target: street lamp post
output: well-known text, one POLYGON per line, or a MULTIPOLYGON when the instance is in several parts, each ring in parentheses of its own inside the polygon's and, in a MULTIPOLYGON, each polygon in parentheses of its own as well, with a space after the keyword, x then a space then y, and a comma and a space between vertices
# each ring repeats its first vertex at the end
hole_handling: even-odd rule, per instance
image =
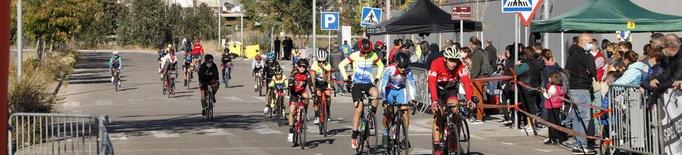
POLYGON ((17 61, 16 59, 17 67, 17 79, 21 79, 23 71, 22 67, 23 65, 23 36, 22 11, 23 13, 22 6, 22 0, 18 0, 17 3, 17 18, 16 16, 17 22, 17 52, 16 50, 17 56, 17 61))

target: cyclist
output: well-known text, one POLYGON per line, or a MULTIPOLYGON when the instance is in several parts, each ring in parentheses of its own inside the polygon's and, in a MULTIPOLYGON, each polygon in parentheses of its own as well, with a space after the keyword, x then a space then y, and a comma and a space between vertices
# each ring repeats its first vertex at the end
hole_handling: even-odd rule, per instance
MULTIPOLYGON (((313 83, 315 84, 316 92, 315 92, 317 96, 326 95, 326 101, 327 105, 325 110, 327 114, 327 119, 330 119, 329 115, 331 99, 330 97, 331 93, 331 71, 332 67, 327 61, 328 54, 326 50, 320 49, 317 53, 317 60, 312 65, 310 69, 313 76, 313 83)), ((315 111, 315 116, 314 123, 319 125, 319 113, 320 115, 319 109, 320 103, 314 102, 313 107, 315 111)))
MULTIPOLYGON (((265 65, 263 60, 262 59, 262 55, 260 54, 256 54, 252 62, 252 66, 251 70, 252 72, 252 76, 255 76, 256 73, 261 71, 262 70, 263 70, 265 65)), ((257 90, 258 81, 256 81, 254 87, 254 92, 258 91, 257 90)))
MULTIPOLYGON (((395 54, 395 59, 396 63, 391 65, 384 70, 378 85, 380 89, 382 97, 387 105, 405 105, 415 99, 416 89, 415 80, 410 69, 410 64, 409 55, 403 52, 395 54)), ((390 107, 386 107, 383 119, 384 130, 383 135, 383 142, 385 146, 388 141, 388 131, 387 127, 390 126, 392 116, 394 108, 390 107)), ((400 106, 400 109, 405 127, 409 127, 410 117, 409 107, 405 106, 400 106)))
MULTIPOLYGON (((184 70, 184 84, 186 85, 188 81, 189 75, 191 71, 190 72, 190 67, 193 67, 192 63, 192 55, 190 50, 186 50, 184 56, 184 62, 183 66, 184 70)), ((185 48, 188 49, 190 48, 185 48)), ((191 68, 193 69, 195 68, 191 68)), ((186 39, 185 40, 186 42, 186 39)))
MULTIPOLYGON (((268 67, 268 71, 265 71, 270 75, 266 75, 266 76, 270 76, 272 77, 266 80, 266 84, 270 85, 273 81, 274 82, 273 80, 278 73, 279 72, 283 72, 282 68, 278 65, 274 66, 275 65, 268 67)), ((269 110, 270 105, 269 107, 270 100, 266 100, 264 107, 265 106, 263 113, 264 111, 264 114, 267 114, 269 110)), ((267 87, 266 90, 266 94, 269 95, 274 92, 270 92, 272 87, 267 87)), ((280 73, 279 73, 280 75, 282 74, 280 73)), ((260 82, 262 82, 261 80, 260 82)), ((281 82, 280 80, 279 82, 281 82)))
POLYGON ((195 38, 195 43, 192 48, 192 54, 194 61, 193 60, 193 65, 195 65, 195 66, 201 63, 200 58, 201 60, 201 55, 205 54, 204 53, 204 50, 202 45, 201 44, 201 40, 197 38, 196 40, 195 38))
MULTIPOLYGON (((114 51, 112 52, 113 56, 110 59, 109 63, 109 67, 111 74, 111 81, 113 84, 115 76, 121 72, 122 70, 122 58, 119 54, 119 51, 114 51), (116 68, 119 71, 117 72, 116 73, 116 68)), ((120 80, 119 83, 120 85, 120 80)))
MULTIPOLYGON (((297 62, 301 59, 300 55, 300 51, 298 50, 293 50, 292 55, 292 64, 297 64, 297 62)), ((296 70, 296 66, 292 66, 292 70, 296 70)))
MULTIPOLYGON (((204 62, 200 65, 198 74, 199 78, 200 88, 201 101, 202 111, 202 115, 206 115, 206 94, 209 86, 211 87, 213 94, 216 94, 219 87, 219 72, 217 66, 213 61, 213 56, 209 54, 208 54, 204 56, 204 62)), ((212 100, 215 102, 215 95, 214 95, 212 100)))
MULTIPOLYGON (((287 89, 288 84, 288 80, 284 77, 283 72, 284 71, 280 68, 279 68, 274 71, 274 75, 272 80, 271 81, 268 85, 269 89, 273 91, 279 91, 283 92, 286 87, 287 89)), ((276 93, 272 93, 275 94, 276 96, 276 93)), ((266 107, 268 107, 267 104, 266 107)), ((284 108, 286 107, 281 107, 284 108)), ((275 102, 276 104, 276 101, 275 102)))
POLYGON ((293 142, 294 122, 294 116, 296 112, 299 100, 304 100, 304 105, 307 111, 308 99, 310 95, 309 93, 313 92, 311 75, 307 69, 308 65, 308 61, 306 59, 302 59, 295 64, 297 68, 291 75, 288 83, 290 88, 289 93, 290 91, 290 97, 288 121, 289 125, 289 133, 287 139, 288 142, 293 142), (310 91, 305 91, 307 87, 310 91))
MULTIPOLYGON (((460 49, 453 47, 447 47, 443 53, 443 57, 436 58, 430 65, 431 70, 428 76, 428 85, 431 96, 432 104, 432 111, 434 111, 434 122, 432 125, 432 132, 434 155, 442 155, 441 148, 444 144, 441 144, 442 137, 440 137, 445 122, 443 114, 435 111, 439 111, 442 102, 452 105, 459 104, 458 93, 459 92, 458 83, 462 83, 464 87, 466 97, 468 105, 473 105, 471 99, 472 89, 470 79, 467 72, 466 67, 462 59, 464 54, 460 49)), ((453 111, 458 113, 458 110, 453 109, 453 111)))
MULTIPOLYGON (((175 50, 171 48, 171 49, 167 50, 170 52, 167 55, 162 58, 162 69, 160 73, 158 74, 162 74, 164 82, 164 89, 163 94, 165 95, 168 88, 171 77, 171 76, 175 76, 174 78, 178 77, 177 76, 176 65, 177 67, 177 57, 175 53, 175 50)), ((175 95, 175 92, 173 92, 173 95, 175 95)))
POLYGON ((228 48, 224 48, 224 53, 222 54, 221 61, 222 62, 221 69, 223 74, 221 75, 225 75, 226 71, 229 73, 230 73, 228 79, 231 79, 231 71, 232 69, 227 66, 232 65, 232 59, 233 59, 229 52, 229 50, 228 48))
POLYGON ((167 53, 166 50, 165 50, 161 47, 157 53, 158 55, 157 59, 158 67, 158 71, 160 74, 161 70, 161 64, 162 66, 161 61, 164 56, 165 57, 167 53))
MULTIPOLYGON (((367 39, 361 39, 359 45, 360 52, 355 52, 350 55, 344 60, 340 62, 338 70, 344 70, 347 64, 353 63, 353 70, 352 81, 353 85, 351 89, 352 97, 355 104, 355 111, 353 119, 351 144, 354 149, 358 147, 357 142, 357 137, 360 133, 357 131, 359 124, 360 116, 363 111, 363 107, 360 103, 362 98, 362 92, 366 92, 364 94, 376 99, 371 102, 372 107, 371 110, 375 114, 377 106, 377 99, 379 96, 377 89, 373 83, 378 80, 372 77, 371 73, 374 65, 378 65, 377 74, 377 78, 382 75, 384 65, 380 60, 376 53, 374 53, 371 46, 371 42, 367 39)), ((345 72, 341 72, 345 81, 348 77, 345 72)))
MULTIPOLYGON (((267 61, 265 64, 265 71, 264 69, 265 75, 266 84, 269 83, 272 78, 273 74, 274 76, 274 71, 276 68, 280 68, 280 64, 279 63, 276 59, 276 56, 274 51, 270 51, 272 52, 267 53, 267 61)), ((266 87, 266 91, 267 93, 267 89, 266 87)))

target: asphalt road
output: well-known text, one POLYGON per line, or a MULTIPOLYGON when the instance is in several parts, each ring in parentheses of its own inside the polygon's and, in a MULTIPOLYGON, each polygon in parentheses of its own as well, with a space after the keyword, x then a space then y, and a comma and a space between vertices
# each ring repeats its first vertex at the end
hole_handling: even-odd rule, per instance
MULTIPOLYGON (((194 154, 198 155, 225 154, 259 155, 268 154, 353 154, 354 150, 350 148, 350 134, 352 111, 350 96, 337 96, 333 98, 332 112, 333 118, 329 125, 332 135, 328 137, 318 136, 317 127, 311 123, 309 128, 307 148, 303 151, 298 147, 293 147, 285 141, 288 130, 283 121, 274 121, 262 114, 264 99, 253 92, 253 81, 250 72, 250 60, 237 60, 233 72, 232 86, 226 89, 222 84, 217 96, 214 121, 208 121, 201 116, 199 92, 196 79, 189 90, 179 81, 177 93, 173 98, 161 95, 162 84, 156 71, 156 55, 151 53, 137 52, 122 52, 124 64, 122 76, 123 81, 121 91, 115 91, 110 79, 106 63, 111 54, 103 52, 83 52, 73 75, 69 77, 68 86, 59 93, 65 99, 64 103, 57 106, 60 112, 110 116, 112 123, 108 126, 116 153, 127 155, 145 155, 194 154)), ((472 135, 472 154, 502 155, 553 154, 571 154, 564 147, 541 144, 544 137, 499 125, 495 119, 481 124, 470 124, 472 135)), ((413 119, 410 128, 410 137, 412 144, 411 154, 431 154, 430 114, 417 114, 413 119)), ((546 135, 547 130, 540 130, 540 135, 546 135)), ((286 67, 291 65, 286 62, 282 62, 286 67)))

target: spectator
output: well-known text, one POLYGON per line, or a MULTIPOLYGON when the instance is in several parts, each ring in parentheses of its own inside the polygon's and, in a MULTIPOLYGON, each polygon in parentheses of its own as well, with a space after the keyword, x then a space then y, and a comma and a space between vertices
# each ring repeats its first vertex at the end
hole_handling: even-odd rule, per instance
MULTIPOLYGON (((518 66, 518 69, 515 69, 516 75, 518 75, 518 79, 524 83, 529 84, 530 88, 525 87, 521 87, 520 95, 519 93, 523 107, 521 108, 532 114, 539 114, 538 104, 540 93, 531 89, 542 87, 541 86, 541 73, 543 69, 544 64, 534 57, 536 55, 534 50, 529 46, 524 52, 523 59, 521 60, 522 64, 518 66)), ((536 130, 536 125, 534 121, 530 116, 526 116, 526 125, 525 130, 536 130)))
MULTIPOLYGON (((334 46, 333 46, 329 56, 331 67, 335 69, 338 68, 338 65, 342 60, 346 58, 343 54, 339 49, 343 49, 341 48, 339 48, 337 43, 335 42, 334 46)), ((346 86, 340 83, 336 83, 336 92, 340 92, 341 95, 345 94, 345 90, 343 89, 346 86)), ((334 78, 340 81, 344 78, 342 77, 341 76, 340 71, 333 71, 334 78)))
MULTIPOLYGON (((424 64, 431 64, 431 62, 437 58, 442 56, 442 53, 440 52, 438 44, 434 44, 436 43, 432 44, 431 43, 430 48, 431 51, 428 55, 426 59, 426 63, 424 64)), ((430 69, 430 65, 426 65, 426 69, 428 70, 430 69)))
POLYGON ((622 77, 621 77, 613 83, 616 85, 639 85, 641 81, 645 76, 648 69, 646 64, 645 64, 641 62, 637 61, 639 56, 637 53, 631 51, 626 53, 624 59, 625 64, 628 66, 622 77))
POLYGON ((397 51, 398 53, 402 45, 402 40, 400 39, 395 39, 394 42, 394 46, 389 53, 389 57, 388 61, 392 63, 394 59, 394 56, 397 51))
MULTIPOLYGON (((578 37, 578 43, 569 49, 569 54, 567 61, 566 68, 570 72, 568 96, 579 106, 572 106, 573 110, 570 112, 566 121, 571 122, 571 128, 581 134, 586 134, 586 130, 588 126, 590 111, 588 105, 583 105, 592 103, 591 98, 592 83, 596 76, 596 68, 593 57, 587 52, 595 45, 591 45, 592 39, 591 35, 583 34, 578 37)), ((590 149, 585 138, 581 137, 575 137, 576 141, 566 145, 570 146, 573 152, 583 152, 583 148, 589 153, 594 151, 590 149)))
MULTIPOLYGON (((564 89, 562 83, 563 83, 560 71, 555 71, 550 74, 549 79, 549 84, 543 90, 543 95, 546 99, 544 103, 545 110, 548 112, 548 119, 551 123, 556 124, 560 124, 560 112, 563 106, 564 102, 562 99, 564 98, 564 89)), ((548 132, 548 139, 545 140, 544 144, 552 145, 560 142, 561 132, 551 127, 548 132)))
POLYGON ((485 43, 485 50, 489 58, 490 66, 497 66, 497 57, 498 53, 496 48, 492 45, 492 41, 490 40, 486 40, 485 43))
MULTIPOLYGON (((514 45, 509 45, 505 47, 505 51, 503 55, 502 64, 503 64, 502 75, 507 76, 514 76, 513 69, 517 62, 514 62, 515 56, 515 50, 514 45)), ((511 105, 509 104, 518 103, 513 99, 515 99, 514 94, 515 88, 513 83, 509 81, 501 81, 502 93, 501 97, 502 99, 502 103, 506 105, 511 105)), ((509 109, 505 108, 501 108, 502 114, 503 112, 504 120, 500 123, 510 126, 512 122, 512 118, 509 109)))
POLYGON ((276 56, 277 59, 281 58, 279 57, 282 56, 280 52, 281 52, 281 44, 282 42, 280 41, 278 35, 275 39, 274 44, 274 49, 276 56))
POLYGON ((650 82, 651 87, 660 90, 665 90, 672 87, 679 88, 681 82, 682 76, 682 72, 678 71, 682 68, 682 56, 680 56, 680 52, 682 43, 680 41, 679 37, 673 34, 665 35, 665 41, 663 50, 666 56, 668 56, 668 63, 666 68, 665 66, 665 70, 661 77, 652 79, 650 82))
POLYGON ((609 58, 610 62, 614 62, 618 61, 622 59, 622 55, 623 55, 619 50, 616 43, 612 43, 608 45, 606 51, 607 49, 607 54, 609 58))
POLYGON ((343 43, 343 45, 341 47, 342 54, 344 57, 348 56, 352 53, 351 49, 352 50, 350 46, 347 41, 348 40, 344 40, 343 43))
POLYGON ((655 33, 651 35, 651 38, 650 43, 652 47, 658 47, 663 48, 665 41, 665 36, 661 33, 655 33))
POLYGON ((549 82, 549 75, 554 72, 560 71, 562 70, 560 66, 555 62, 552 51, 548 49, 544 49, 542 53, 541 53, 544 63, 545 67, 544 65, 543 71, 541 75, 542 79, 542 86, 548 86, 549 82))
POLYGON ((601 43, 601 48, 599 49, 603 50, 606 50, 607 48, 611 43, 608 39, 603 39, 601 43))
MULTIPOLYGON (((597 45, 598 41, 594 38, 591 43, 594 45, 590 51, 590 53, 594 61, 596 67, 596 71, 595 78, 596 78, 593 83, 593 100, 592 105, 598 107, 602 105, 603 92, 607 91, 607 89, 602 89, 602 86, 606 70, 606 59, 603 53, 597 45)), ((595 119, 594 117, 590 117, 591 122, 595 122, 589 124, 588 127, 590 129, 590 133, 597 133, 594 131, 601 131, 599 124, 599 119, 595 119)))
POLYGON ((620 52, 623 52, 620 54, 624 54, 628 52, 632 51, 632 44, 630 42, 624 41, 625 42, 620 42, 618 45, 618 46, 620 50, 620 52))
POLYGON ((541 44, 539 43, 534 43, 532 46, 532 50, 535 52, 534 57, 537 59, 541 60, 542 59, 541 55, 542 56, 541 54, 543 49, 541 44))
POLYGON ((284 59, 287 60, 291 60, 291 56, 293 48, 294 47, 293 42, 290 37, 286 36, 285 35, 285 39, 282 43, 282 44, 284 51, 284 59))
POLYGON ((647 100, 650 101, 646 104, 648 105, 652 105, 656 102, 655 98, 661 97, 660 96, 664 90, 657 89, 652 87, 650 83, 652 79, 661 78, 662 75, 665 70, 666 66, 666 64, 662 62, 665 56, 661 50, 661 48, 656 48, 658 49, 653 49, 649 54, 648 65, 651 66, 648 73, 644 79, 640 84, 641 87, 652 92, 652 94, 651 98, 654 98, 654 100, 647 100))
MULTIPOLYGON (((472 79, 481 77, 489 75, 492 71, 492 67, 490 66, 488 58, 486 52, 483 51, 481 47, 481 42, 476 36, 472 36, 469 40, 469 47, 472 51, 471 56, 470 76, 472 79)), ((483 93, 485 89, 484 82, 474 81, 472 85, 474 93, 473 95, 480 99, 477 105, 483 105, 485 98, 483 98, 483 93)))

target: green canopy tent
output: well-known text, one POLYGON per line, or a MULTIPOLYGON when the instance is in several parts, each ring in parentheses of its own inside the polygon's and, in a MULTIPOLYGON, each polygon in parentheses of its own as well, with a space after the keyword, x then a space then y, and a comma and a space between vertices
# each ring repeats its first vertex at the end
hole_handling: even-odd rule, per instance
POLYGON ((564 33, 580 33, 584 32, 597 33, 612 33, 616 31, 623 31, 627 30, 633 32, 663 32, 682 31, 682 16, 677 16, 658 13, 648 10, 639 6, 628 0, 591 0, 576 9, 550 19, 533 21, 530 26, 530 32, 547 33, 561 33, 562 45, 561 49, 562 67, 564 63, 564 33), (628 24, 634 24, 629 27, 628 24))

